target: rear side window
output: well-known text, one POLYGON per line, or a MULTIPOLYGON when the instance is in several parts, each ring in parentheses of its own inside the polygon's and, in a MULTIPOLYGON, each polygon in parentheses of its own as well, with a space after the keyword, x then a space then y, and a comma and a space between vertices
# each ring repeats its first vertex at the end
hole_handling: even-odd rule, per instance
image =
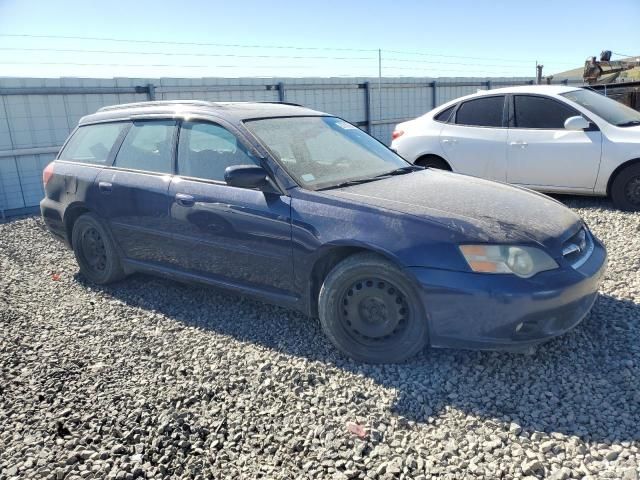
POLYGON ((244 147, 230 131, 216 124, 203 122, 183 122, 180 134, 178 153, 178 174, 186 176, 224 182, 224 175, 227 167, 239 165, 257 165, 256 159, 250 155, 244 147))
POLYGON ((461 104, 456 114, 456 124, 471 126, 494 127, 502 127, 504 100, 504 96, 491 96, 467 101, 461 104))
POLYGON ((544 129, 564 129, 564 123, 566 119, 572 116, 579 115, 576 111, 553 99, 537 96, 517 95, 514 97, 515 111, 515 128, 521 128, 544 129))
POLYGON ((145 121, 143 122, 136 122, 132 125, 125 138, 123 143, 118 152, 115 162, 116 167, 160 173, 173 173, 173 143, 176 121, 145 121))
POLYGON ((455 107, 455 105, 454 105, 450 107, 437 114, 434 118, 434 120, 441 122, 447 123, 449 121, 455 107))
POLYGON ((106 165, 110 153, 116 141, 123 130, 127 127, 127 123, 119 122, 121 123, 111 123, 90 125, 82 126, 78 128, 61 153, 59 157, 62 160, 101 165, 106 165))

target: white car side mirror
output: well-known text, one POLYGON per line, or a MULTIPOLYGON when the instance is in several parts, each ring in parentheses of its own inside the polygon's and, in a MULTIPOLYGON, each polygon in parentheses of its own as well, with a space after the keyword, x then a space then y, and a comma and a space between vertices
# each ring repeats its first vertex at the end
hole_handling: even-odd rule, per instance
POLYGON ((577 131, 582 130, 588 129, 591 123, 583 117, 579 115, 570 117, 565 120, 564 125, 565 129, 577 131))

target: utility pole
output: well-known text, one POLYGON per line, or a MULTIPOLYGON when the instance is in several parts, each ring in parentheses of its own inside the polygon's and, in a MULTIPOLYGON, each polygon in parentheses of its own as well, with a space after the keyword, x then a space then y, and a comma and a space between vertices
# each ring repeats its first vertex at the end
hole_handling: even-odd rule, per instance
POLYGON ((542 84, 542 71, 544 66, 540 64, 537 63, 537 60, 536 63, 536 82, 538 85, 542 84))
POLYGON ((382 58, 381 49, 378 49, 378 84, 379 116, 379 120, 382 120, 382 98, 381 92, 382 64, 382 58))

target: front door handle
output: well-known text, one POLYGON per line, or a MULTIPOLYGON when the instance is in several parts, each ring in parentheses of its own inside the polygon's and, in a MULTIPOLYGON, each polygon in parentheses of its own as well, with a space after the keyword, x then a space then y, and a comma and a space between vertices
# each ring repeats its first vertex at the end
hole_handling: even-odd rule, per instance
POLYGON ((182 206, 186 207, 190 207, 194 206, 195 202, 194 197, 190 195, 179 193, 178 192, 175 196, 176 202, 177 203, 182 206))
POLYGON ((112 183, 108 182, 99 182, 98 185, 100 193, 107 195, 112 193, 112 183))
POLYGON ((528 145, 528 143, 524 141, 514 141, 516 142, 511 142, 510 145, 515 147, 526 148, 528 145))

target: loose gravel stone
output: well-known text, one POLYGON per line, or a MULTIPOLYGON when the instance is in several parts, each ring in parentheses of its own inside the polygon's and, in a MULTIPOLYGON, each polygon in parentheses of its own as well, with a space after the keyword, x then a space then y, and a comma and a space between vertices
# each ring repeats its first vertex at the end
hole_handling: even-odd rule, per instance
POLYGON ((27 217, 0 224, 0 480, 19 478, 75 479, 191 478, 438 479, 451 480, 463 478, 564 479, 612 478, 638 480, 640 459, 640 214, 614 211, 607 200, 563 198, 607 245, 610 264, 592 313, 574 330, 539 347, 533 355, 431 349, 402 365, 363 365, 341 356, 326 341, 317 323, 297 313, 204 287, 184 285, 138 274, 108 288, 88 284, 78 273, 73 254, 49 236, 39 218, 27 217))

